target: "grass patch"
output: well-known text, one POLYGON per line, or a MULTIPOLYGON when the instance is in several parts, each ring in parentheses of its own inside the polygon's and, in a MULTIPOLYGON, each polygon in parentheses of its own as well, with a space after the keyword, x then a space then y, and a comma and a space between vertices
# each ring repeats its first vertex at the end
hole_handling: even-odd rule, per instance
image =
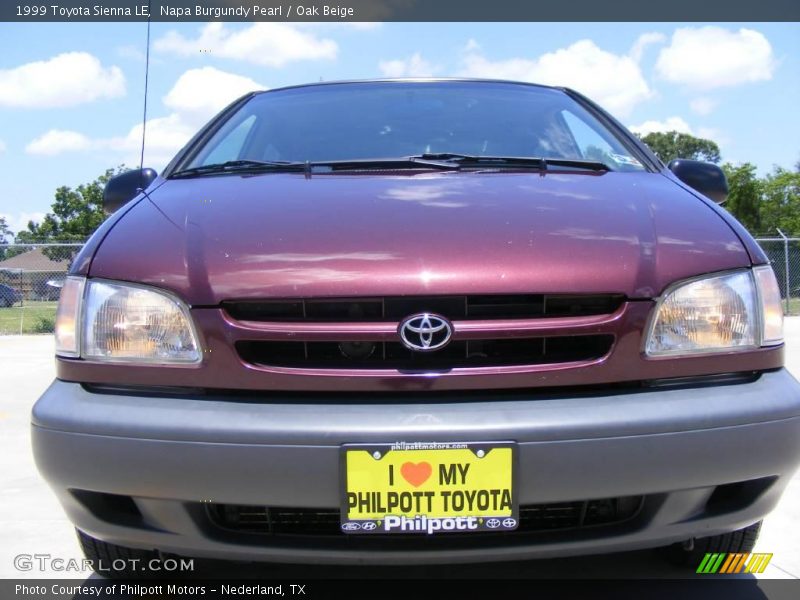
POLYGON ((57 301, 25 301, 23 306, 4 307, 0 308, 0 335, 28 334, 37 333, 52 333, 57 305, 57 301))

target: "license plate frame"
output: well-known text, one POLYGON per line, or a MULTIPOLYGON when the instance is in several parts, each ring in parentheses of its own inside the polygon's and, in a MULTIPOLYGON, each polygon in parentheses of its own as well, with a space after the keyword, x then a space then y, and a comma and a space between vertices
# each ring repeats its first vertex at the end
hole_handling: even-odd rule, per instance
POLYGON ((494 532, 513 531, 519 526, 518 477, 518 445, 512 441, 476 442, 400 442, 380 444, 345 444, 340 447, 340 528, 344 534, 424 534, 494 532))

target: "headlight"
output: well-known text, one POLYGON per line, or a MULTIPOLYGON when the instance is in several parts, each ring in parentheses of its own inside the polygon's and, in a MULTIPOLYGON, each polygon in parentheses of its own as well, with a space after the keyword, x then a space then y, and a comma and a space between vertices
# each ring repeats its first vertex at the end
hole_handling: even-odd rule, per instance
POLYGON ((698 278, 672 286, 659 300, 646 341, 645 351, 649 356, 678 355, 753 349, 763 345, 774 345, 782 342, 782 313, 778 288, 771 268, 767 266, 749 270, 698 278))
POLYGON ((768 266, 762 266, 754 269, 755 278, 761 302, 762 326, 762 345, 775 345, 783 343, 783 331, 784 315, 779 286, 772 268, 768 266))
MULTIPOLYGON (((69 330, 79 331, 77 343, 82 358, 100 361, 136 363, 182 364, 199 362, 201 358, 198 340, 186 305, 168 292, 138 285, 97 280, 87 280, 81 294, 77 292, 82 307, 76 312, 70 308, 72 304, 64 304, 67 284, 62 292, 62 300, 59 306, 59 314, 69 312, 79 324, 70 324, 65 317, 63 325, 57 322, 57 339, 69 339, 69 330)), ((57 344, 57 354, 65 356, 77 356, 64 351, 65 344, 57 344)), ((75 280, 74 287, 85 280, 78 278, 68 278, 75 280)))
POLYGON ((84 290, 85 278, 68 276, 60 292, 59 302, 56 314, 55 329, 56 354, 61 356, 76 357, 80 355, 79 336, 80 310, 84 290))

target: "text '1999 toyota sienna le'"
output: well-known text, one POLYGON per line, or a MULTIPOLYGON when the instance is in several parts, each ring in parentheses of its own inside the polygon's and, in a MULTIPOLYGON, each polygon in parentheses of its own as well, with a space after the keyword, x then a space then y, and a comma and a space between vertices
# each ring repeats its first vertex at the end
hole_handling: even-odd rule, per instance
POLYGON ((744 228, 719 205, 728 193, 724 176, 717 166, 679 159, 665 167, 638 139, 591 101, 571 90, 493 80, 393 80, 315 84, 249 94, 226 108, 189 142, 159 176, 150 169, 129 171, 111 180, 104 191, 109 217, 74 260, 60 299, 56 328, 57 378, 33 408, 33 445, 38 468, 58 495, 90 559, 175 555, 299 563, 394 564, 494 561, 664 547, 685 561, 707 552, 745 552, 753 548, 761 519, 774 507, 800 460, 800 386, 783 367, 783 318, 780 292, 767 258, 744 228))

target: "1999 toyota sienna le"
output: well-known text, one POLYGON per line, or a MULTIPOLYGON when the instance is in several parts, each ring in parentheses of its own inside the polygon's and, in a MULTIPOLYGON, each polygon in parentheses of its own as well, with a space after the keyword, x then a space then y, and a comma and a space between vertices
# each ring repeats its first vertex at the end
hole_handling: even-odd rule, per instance
POLYGON ((110 217, 75 258, 60 297, 56 331, 57 378, 33 408, 33 446, 38 466, 77 527, 84 551, 91 559, 146 558, 161 553, 258 561, 369 564, 490 561, 664 547, 683 560, 707 551, 734 552, 752 549, 761 520, 775 505, 800 459, 800 386, 783 367, 782 298, 767 258, 744 228, 721 207, 728 189, 717 166, 680 159, 665 167, 640 141, 594 103, 572 90, 501 81, 395 80, 314 84, 249 94, 226 108, 189 142, 159 176, 150 169, 130 171, 110 180, 104 193, 110 217))

